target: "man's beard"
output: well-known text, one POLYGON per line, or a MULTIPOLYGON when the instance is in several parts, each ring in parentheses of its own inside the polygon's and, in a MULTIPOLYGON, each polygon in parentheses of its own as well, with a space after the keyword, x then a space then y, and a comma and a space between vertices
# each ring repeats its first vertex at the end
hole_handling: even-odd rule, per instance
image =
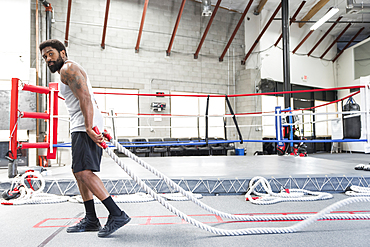
POLYGON ((54 73, 62 68, 62 67, 64 63, 64 62, 61 57, 59 53, 59 56, 57 60, 55 61, 50 61, 48 64, 48 66, 51 72, 54 73), (53 65, 49 65, 50 63, 51 62, 55 63, 53 65))

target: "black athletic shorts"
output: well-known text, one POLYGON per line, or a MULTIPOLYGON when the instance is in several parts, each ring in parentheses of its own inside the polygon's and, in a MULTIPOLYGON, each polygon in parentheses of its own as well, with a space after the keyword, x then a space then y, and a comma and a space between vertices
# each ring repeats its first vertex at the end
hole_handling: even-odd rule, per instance
POLYGON ((72 142, 72 166, 73 174, 85 170, 90 170, 94 172, 100 172, 100 165, 102 154, 102 149, 90 138, 86 132, 71 132, 72 142))

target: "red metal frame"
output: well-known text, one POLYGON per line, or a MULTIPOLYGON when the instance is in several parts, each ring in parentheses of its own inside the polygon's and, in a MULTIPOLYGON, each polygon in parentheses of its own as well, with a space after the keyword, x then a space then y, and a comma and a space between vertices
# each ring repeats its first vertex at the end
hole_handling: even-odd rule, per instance
POLYGON ((18 87, 19 79, 17 78, 12 78, 11 100, 10 113, 10 134, 9 149, 11 152, 9 155, 10 158, 15 159, 17 158, 17 145, 18 147, 17 138, 17 133, 18 125, 17 127, 18 115, 18 87))
POLYGON ((337 24, 342 18, 342 16, 340 16, 336 21, 327 31, 314 46, 307 55, 308 56, 310 56, 312 53, 324 39, 337 24))
POLYGON ((145 0, 144 8, 143 10, 142 17, 141 21, 140 28, 138 36, 137 43, 135 48, 135 52, 138 53, 139 51, 139 47, 141 39, 142 33, 143 28, 146 14, 147 8, 149 1, 150 0, 145 0))
POLYGON ((28 118, 45 119, 49 119, 50 115, 51 114, 46 113, 36 112, 21 112, 21 118, 28 118))
MULTIPOLYGON (((54 83, 49 83, 49 88, 50 86, 51 91, 49 95, 49 109, 53 111, 51 116, 58 116, 58 83, 52 82, 54 83), (54 97, 52 101, 51 97, 54 97), (50 104, 54 103, 53 104, 53 105, 50 104)), ((52 142, 52 144, 55 145, 57 144, 57 140, 58 118, 54 117, 51 119, 49 119, 49 125, 50 127, 51 125, 51 120, 52 122, 52 130, 49 126, 49 128, 48 140, 49 146, 51 142, 51 132, 53 137, 52 142)), ((52 148, 54 149, 48 148, 47 157, 49 159, 55 159, 56 157, 57 149, 58 148, 54 147, 52 148)))
POLYGON ((324 59, 323 58, 332 47, 347 30, 351 25, 352 24, 348 24, 346 27, 337 37, 327 49, 321 56, 320 59, 324 59))
MULTIPOLYGON (((295 21, 297 16, 303 7, 305 5, 306 1, 302 1, 302 2, 294 14, 290 20, 290 24, 288 25, 290 25, 295 21)), ((282 34, 281 33, 278 39, 275 43, 274 46, 276 47, 282 38, 282 34)))
POLYGON ((166 55, 169 56, 170 56, 171 51, 174 40, 178 27, 179 24, 181 19, 182 14, 186 1, 187 0, 183 0, 181 5, 177 19, 175 25, 171 38, 168 48, 166 51, 166 55))
POLYGON ((205 39, 212 24, 214 18, 217 12, 219 7, 222 0, 218 0, 218 1, 214 9, 211 17, 208 23, 204 33, 199 44, 197 49, 194 55, 194 59, 197 59, 201 48, 205 39))
POLYGON ((242 65, 244 65, 246 61, 254 49, 265 32, 270 25, 277 14, 281 8, 282 4, 280 3, 273 14, 272 15, 267 23, 259 35, 250 49, 244 58, 241 62, 242 65))
POLYGON ((232 42, 245 17, 250 7, 253 2, 253 0, 250 0, 243 13, 235 29, 226 46, 223 52, 219 58, 219 61, 222 62, 224 57, 232 42))
POLYGON ((50 88, 41 86, 30 85, 28 84, 24 84, 22 90, 27 91, 38 93, 45 94, 49 94, 50 90, 50 88))
POLYGON ((106 7, 105 17, 103 30, 102 39, 101 48, 104 49, 105 49, 105 40, 106 36, 107 24, 109 12, 110 0, 107 0, 106 7))
POLYGON ((20 116, 18 116, 18 95, 19 91, 18 87, 19 83, 19 78, 12 78, 11 102, 10 113, 10 136, 9 149, 11 152, 9 155, 10 158, 15 159, 17 158, 18 143, 17 138, 17 132, 18 128, 17 123, 18 121, 18 117, 26 118, 30 118, 45 119, 49 120, 49 125, 48 142, 28 143, 21 143, 20 147, 21 149, 34 148, 48 148, 47 159, 56 159, 56 154, 57 148, 55 147, 51 148, 51 136, 53 136, 52 143, 53 145, 57 144, 57 138, 58 118, 53 116, 58 116, 58 83, 49 83, 49 88, 39 86, 29 85, 23 85, 23 90, 32 92, 45 94, 49 94, 49 107, 50 111, 49 113, 33 112, 22 112, 20 116))
POLYGON ((292 53, 294 54, 303 44, 311 35, 314 31, 315 30, 310 30, 310 31, 303 39, 297 46, 293 51, 292 53))
POLYGON ((346 45, 336 56, 332 61, 333 62, 335 62, 338 58, 344 51, 344 50, 348 48, 349 46, 357 37, 364 29, 364 27, 362 27, 356 34, 346 45))
POLYGON ((70 20, 71 10, 72 0, 68 0, 68 8, 67 13, 66 28, 65 39, 64 43, 67 48, 68 46, 68 42, 69 32, 69 28, 70 20))

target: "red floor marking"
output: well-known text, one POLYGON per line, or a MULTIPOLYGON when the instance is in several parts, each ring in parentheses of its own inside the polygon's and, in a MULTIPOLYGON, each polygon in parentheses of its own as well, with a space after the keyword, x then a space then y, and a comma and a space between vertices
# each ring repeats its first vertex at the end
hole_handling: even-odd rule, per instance
MULTIPOLYGON (((145 223, 139 224, 131 223, 127 225, 147 225, 145 226, 152 225, 150 226, 157 225, 168 225, 189 224, 185 221, 181 219, 181 222, 171 222, 155 223, 151 222, 153 218, 176 218, 179 216, 173 215, 161 215, 157 216, 131 216, 132 219, 146 219, 145 223)), ((224 221, 221 217, 214 214, 198 214, 194 215, 188 215, 193 218, 202 217, 215 217, 216 221, 206 222, 201 222, 205 224, 228 223, 235 223, 256 222, 254 223, 261 222, 283 222, 302 221, 300 220, 281 220, 275 221, 277 220, 263 221, 238 221, 230 220, 224 221)), ((32 227, 35 228, 45 228, 62 227, 66 227, 71 225, 44 225, 46 223, 51 223, 55 221, 76 219, 76 221, 71 224, 72 225, 80 221, 81 218, 46 218, 32 227)), ((317 212, 287 212, 283 213, 264 213, 242 214, 235 214, 238 215, 247 215, 251 216, 256 215, 288 215, 292 214, 296 215, 305 214, 314 214, 317 212)), ((370 210, 366 210, 362 211, 334 211, 330 213, 338 214, 342 213, 351 214, 362 213, 366 213, 370 212, 370 210)), ((328 221, 349 220, 369 220, 367 219, 328 219, 326 220, 318 220, 321 221, 328 221)), ((108 217, 98 217, 101 219, 105 219, 108 217)))

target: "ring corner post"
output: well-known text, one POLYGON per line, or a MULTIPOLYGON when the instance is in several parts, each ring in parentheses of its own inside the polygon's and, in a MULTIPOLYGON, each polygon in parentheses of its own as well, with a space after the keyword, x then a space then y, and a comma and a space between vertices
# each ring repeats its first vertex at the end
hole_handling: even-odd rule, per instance
POLYGON ((361 98, 361 102, 364 107, 365 114, 363 117, 364 121, 362 121, 364 124, 363 129, 365 129, 365 134, 366 142, 364 145, 364 152, 366 153, 370 153, 370 116, 369 112, 370 106, 370 101, 368 97, 370 96, 370 76, 365 76, 367 77, 361 77, 360 80, 360 85, 365 87, 360 88, 361 98))
POLYGON ((282 107, 278 106, 276 107, 275 108, 275 120, 276 134, 277 146, 280 147, 284 146, 284 143, 280 141, 283 139, 282 136, 282 129, 281 112, 281 108, 282 107))
POLYGON ((18 109, 18 91, 19 79, 17 78, 12 78, 11 83, 12 86, 11 91, 11 95, 10 116, 10 134, 9 149, 9 153, 8 158, 9 156, 8 173, 8 177, 11 178, 15 177, 17 173, 17 150, 18 144, 17 139, 18 109))
POLYGON ((58 117, 57 119, 58 113, 58 83, 52 82, 48 84, 50 89, 49 98, 49 107, 50 111, 49 113, 50 117, 49 122, 49 130, 48 141, 50 145, 48 149, 47 156, 48 159, 55 159, 56 157, 57 149, 55 146, 57 143, 58 117))

